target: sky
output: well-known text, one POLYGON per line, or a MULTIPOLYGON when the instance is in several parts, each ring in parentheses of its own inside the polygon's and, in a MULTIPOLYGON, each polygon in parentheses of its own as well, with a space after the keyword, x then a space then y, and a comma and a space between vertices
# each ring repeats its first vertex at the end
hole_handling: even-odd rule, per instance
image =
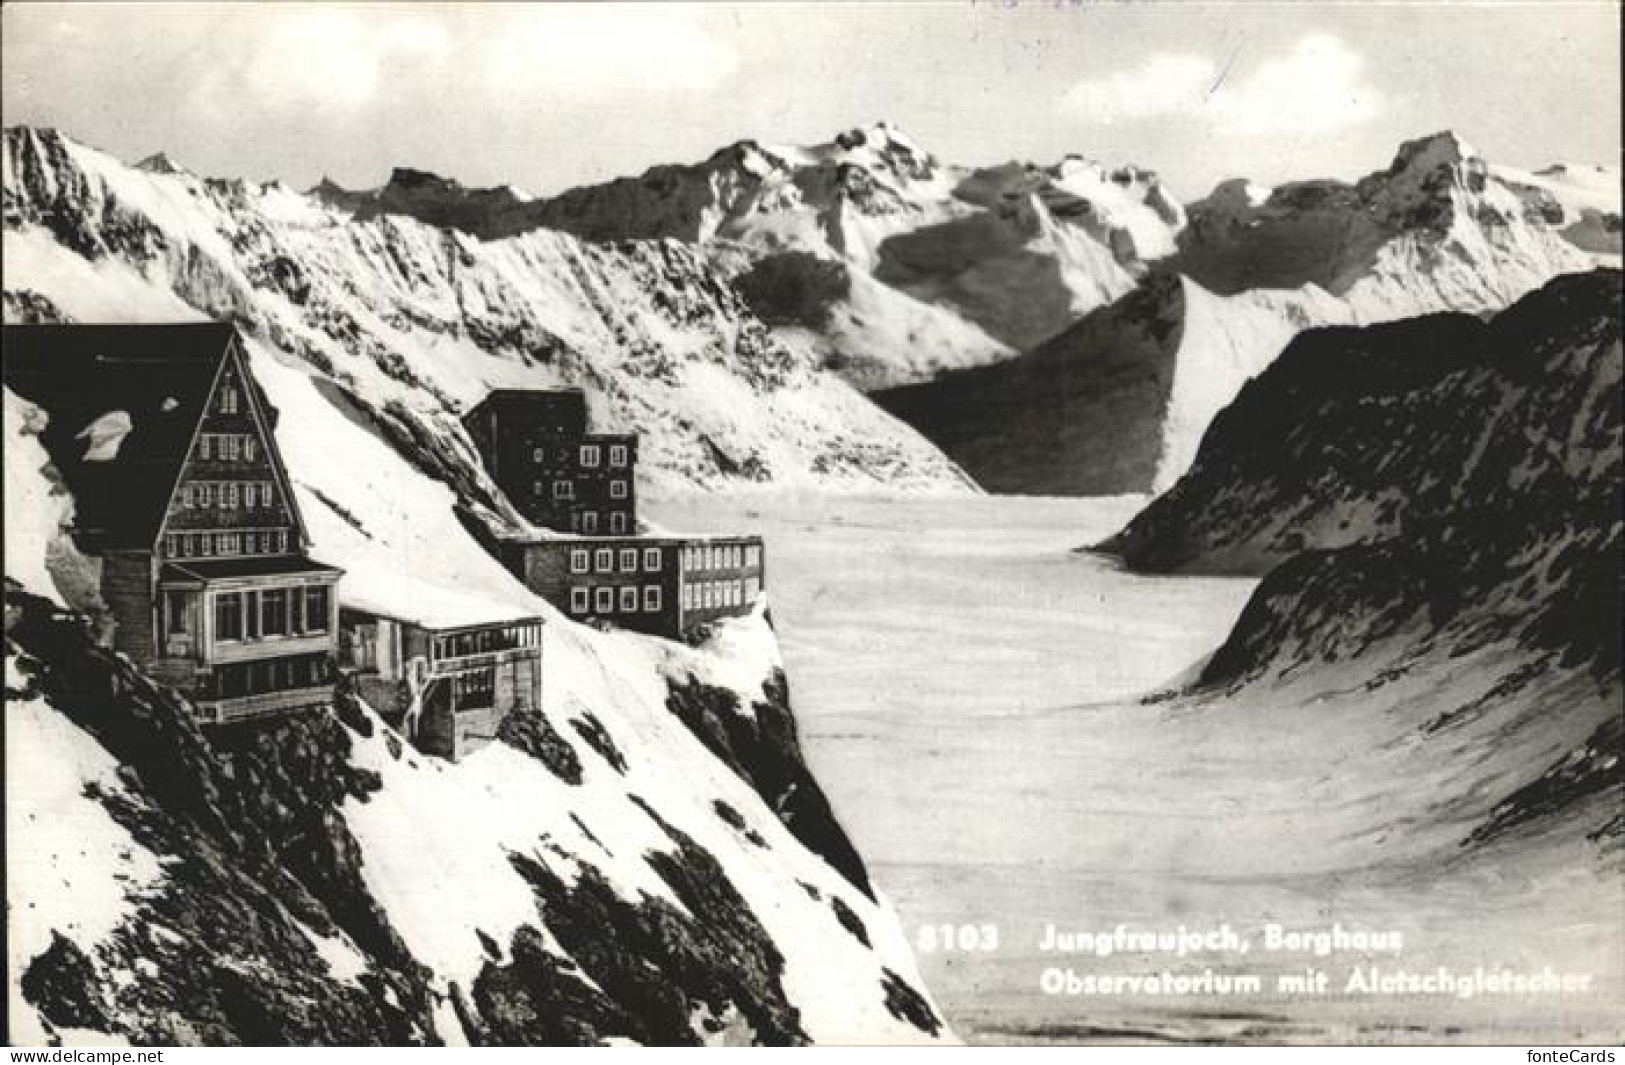
POLYGON ((1352 178, 1387 165, 1400 141, 1451 128, 1491 160, 1532 167, 1558 161, 1617 165, 1620 155, 1619 6, 1615 3, 1162 3, 1121 0, 947 0, 929 3, 467 4, 6 4, 0 10, 0 108, 6 124, 49 125, 131 162, 160 150, 197 173, 312 185, 325 175, 350 188, 382 185, 395 165, 435 171, 473 185, 514 184, 539 196, 672 162, 693 162, 736 140, 808 144, 884 119, 946 162, 977 166, 1017 159, 1047 164, 1068 153, 1156 170, 1181 199, 1197 198, 1222 179, 1352 178))

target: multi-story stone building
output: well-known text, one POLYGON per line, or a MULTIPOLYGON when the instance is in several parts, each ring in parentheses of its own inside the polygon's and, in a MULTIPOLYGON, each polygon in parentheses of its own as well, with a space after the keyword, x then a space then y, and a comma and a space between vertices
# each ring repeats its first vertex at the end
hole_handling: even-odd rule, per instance
POLYGON ((342 571, 307 558, 308 537, 273 435, 276 413, 255 381, 235 331, 219 322, 166 325, 68 325, 4 327, 4 381, 14 392, 43 409, 49 421, 40 438, 74 500, 76 545, 100 562, 100 593, 111 619, 111 643, 156 679, 188 695, 201 722, 215 724, 237 722, 330 703, 338 611, 335 588, 342 571))
POLYGON ((559 535, 502 536, 488 541, 487 547, 534 591, 574 621, 601 623, 672 638, 691 636, 705 623, 749 613, 763 593, 765 572, 764 543, 755 536, 637 536, 635 472, 637 437, 589 434, 585 396, 578 390, 546 391, 495 390, 464 417, 465 424, 491 474, 518 511, 534 524, 559 535))
POLYGON ((580 390, 525 391, 496 389, 464 416, 464 423, 493 479, 523 516, 542 528, 585 535, 628 535, 637 533, 635 468, 637 459, 636 435, 588 433, 586 398, 580 390))

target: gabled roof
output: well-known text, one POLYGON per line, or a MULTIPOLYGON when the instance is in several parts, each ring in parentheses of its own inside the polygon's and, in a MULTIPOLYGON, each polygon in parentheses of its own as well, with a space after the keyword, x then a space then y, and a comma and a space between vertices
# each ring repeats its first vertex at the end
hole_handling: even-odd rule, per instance
POLYGON ((78 524, 103 549, 149 549, 155 542, 173 490, 221 366, 235 339, 232 327, 220 322, 174 324, 5 326, 0 351, 5 386, 44 410, 50 420, 40 439, 75 500, 78 524), (114 411, 127 414, 130 426, 111 456, 100 461, 84 460, 90 440, 79 434, 114 411))

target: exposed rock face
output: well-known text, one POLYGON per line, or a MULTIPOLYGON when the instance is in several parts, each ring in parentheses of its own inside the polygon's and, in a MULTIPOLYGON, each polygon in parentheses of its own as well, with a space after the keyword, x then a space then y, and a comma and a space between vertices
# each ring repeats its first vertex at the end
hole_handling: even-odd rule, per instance
POLYGON ((1557 279, 1486 323, 1467 315, 1438 315, 1372 327, 1333 327, 1305 332, 1214 421, 1196 461, 1184 478, 1104 546, 1142 570, 1260 573, 1300 551, 1382 541, 1450 522, 1500 526, 1513 536, 1532 519, 1570 513, 1605 515, 1617 500, 1620 480, 1620 333, 1619 272, 1604 270, 1557 279))
POLYGON ((1154 479, 1163 445, 1161 428, 1172 392, 1185 312, 1185 290, 1176 274, 1159 274, 1113 304, 1095 311, 1060 336, 1009 362, 942 375, 935 382, 870 393, 877 403, 936 442, 984 489, 1003 493, 1093 495, 1140 491, 1154 479))

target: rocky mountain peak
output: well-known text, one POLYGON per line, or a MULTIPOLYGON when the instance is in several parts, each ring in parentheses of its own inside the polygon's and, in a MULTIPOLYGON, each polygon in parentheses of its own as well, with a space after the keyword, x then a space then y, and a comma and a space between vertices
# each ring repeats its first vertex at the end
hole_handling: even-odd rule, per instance
POLYGON ((167 153, 161 151, 146 157, 135 165, 136 169, 151 173, 171 175, 190 173, 184 167, 174 161, 167 153))

